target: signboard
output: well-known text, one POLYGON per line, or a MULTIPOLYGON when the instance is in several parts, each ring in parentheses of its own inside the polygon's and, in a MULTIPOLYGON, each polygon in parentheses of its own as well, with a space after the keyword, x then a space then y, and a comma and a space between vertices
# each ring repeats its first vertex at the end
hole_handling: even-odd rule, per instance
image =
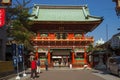
POLYGON ((0 8, 0 28, 4 26, 5 22, 5 9, 4 8, 0 8))

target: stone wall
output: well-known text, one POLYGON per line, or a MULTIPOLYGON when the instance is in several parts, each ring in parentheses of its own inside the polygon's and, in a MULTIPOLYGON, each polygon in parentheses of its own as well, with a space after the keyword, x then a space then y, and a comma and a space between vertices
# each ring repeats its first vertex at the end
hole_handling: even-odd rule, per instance
POLYGON ((7 72, 14 71, 14 67, 12 61, 0 61, 0 73, 7 72))

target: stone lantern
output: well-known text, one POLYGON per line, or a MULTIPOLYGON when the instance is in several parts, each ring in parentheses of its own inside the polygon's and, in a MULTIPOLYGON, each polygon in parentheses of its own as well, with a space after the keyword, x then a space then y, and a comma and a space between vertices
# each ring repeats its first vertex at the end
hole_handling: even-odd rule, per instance
POLYGON ((100 51, 99 54, 99 61, 98 65, 95 66, 96 69, 106 69, 106 67, 104 63, 103 62, 103 58, 104 52, 100 51))

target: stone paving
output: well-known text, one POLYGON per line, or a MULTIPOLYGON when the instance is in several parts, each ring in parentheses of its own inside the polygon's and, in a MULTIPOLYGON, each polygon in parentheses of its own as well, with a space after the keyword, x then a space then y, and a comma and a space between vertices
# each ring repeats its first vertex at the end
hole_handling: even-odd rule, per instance
MULTIPOLYGON (((40 70, 43 71, 39 74, 37 75, 40 76, 36 79, 33 80, 120 80, 120 78, 114 75, 108 74, 108 72, 101 71, 92 69, 87 70, 79 69, 80 68, 76 69, 64 68, 54 68, 54 69, 53 68, 49 69, 48 71, 46 71, 43 69, 40 70)), ((28 76, 24 77, 22 76, 24 75, 20 74, 20 79, 16 79, 17 75, 9 79, 6 80, 31 80, 30 77, 30 70, 28 70, 26 71, 27 75, 28 76)))
MULTIPOLYGON (((19 75, 20 79, 15 79, 19 76, 17 74, 13 77, 7 80, 30 80, 30 70, 29 68, 26 72, 26 76, 23 76, 23 73, 20 73, 19 75)), ((81 68, 76 69, 78 68, 75 69, 65 68, 50 68, 49 71, 46 72, 49 72, 53 71, 54 69, 54 71, 65 70, 79 70, 81 68)), ((43 67, 41 70, 41 73, 37 75, 40 77, 36 80, 39 80, 41 75, 41 74, 45 74, 46 71, 45 70, 43 67)), ((52 73, 50 73, 50 74, 51 74, 52 73)))
POLYGON ((109 73, 110 72, 104 71, 99 71, 93 70, 97 72, 91 73, 93 74, 100 77, 105 79, 106 80, 120 80, 120 77, 117 76, 109 73))

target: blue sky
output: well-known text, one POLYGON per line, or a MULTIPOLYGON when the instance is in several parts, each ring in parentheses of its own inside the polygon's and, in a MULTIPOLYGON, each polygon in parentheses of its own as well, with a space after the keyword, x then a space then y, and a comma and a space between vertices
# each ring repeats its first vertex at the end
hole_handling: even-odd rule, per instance
POLYGON ((44 4, 59 5, 88 5, 89 9, 91 15, 95 16, 99 16, 104 18, 104 21, 93 31, 88 33, 87 35, 90 36, 94 36, 95 40, 95 41, 101 38, 103 38, 104 41, 106 41, 110 39, 113 35, 119 32, 120 32, 120 31, 117 30, 117 28, 120 28, 120 20, 117 16, 115 10, 115 6, 116 6, 115 2, 112 2, 112 0, 32 0, 30 4, 30 5, 37 4, 44 4))

